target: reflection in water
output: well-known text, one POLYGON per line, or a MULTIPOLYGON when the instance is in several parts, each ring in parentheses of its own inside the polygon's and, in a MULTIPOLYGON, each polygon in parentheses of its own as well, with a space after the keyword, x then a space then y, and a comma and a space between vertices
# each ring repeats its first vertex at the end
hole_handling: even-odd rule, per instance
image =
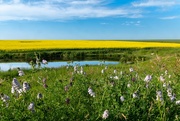
MULTIPOLYGON (((107 65, 112 64, 117 64, 120 62, 112 61, 73 61, 69 62, 65 61, 66 62, 62 61, 60 62, 48 62, 48 64, 47 65, 41 64, 42 67, 54 68, 58 68, 58 67, 70 65, 71 66, 77 65, 81 66, 86 65, 99 65, 103 64, 107 65)), ((20 68, 24 68, 29 69, 32 67, 28 64, 30 63, 24 62, 9 62, 7 63, 0 63, 0 70, 2 71, 6 71, 10 69, 14 69, 19 67, 20 68)))

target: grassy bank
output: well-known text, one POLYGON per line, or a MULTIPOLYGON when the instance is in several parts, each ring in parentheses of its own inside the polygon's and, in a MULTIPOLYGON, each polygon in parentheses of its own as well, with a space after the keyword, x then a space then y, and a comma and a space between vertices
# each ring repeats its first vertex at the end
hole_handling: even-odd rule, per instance
POLYGON ((108 110, 107 120, 111 121, 114 120, 126 120, 130 121, 145 120, 159 120, 180 121, 180 105, 176 104, 179 99, 180 101, 180 73, 179 75, 180 68, 179 59, 180 61, 179 49, 164 49, 160 48, 156 50, 150 49, 135 51, 130 51, 133 53, 126 52, 127 55, 136 53, 142 56, 147 56, 152 57, 145 61, 140 60, 134 61, 134 64, 129 64, 123 63, 114 66, 110 65, 107 68, 105 65, 91 66, 84 66, 83 70, 79 66, 74 71, 74 67, 63 67, 56 69, 51 69, 45 68, 41 69, 23 70, 25 74, 24 76, 18 76, 17 70, 13 70, 6 72, 0 72, 0 92, 9 96, 11 98, 6 101, 0 100, 0 120, 35 120, 42 121, 49 120, 53 121, 62 120, 84 120, 86 121, 103 120, 103 114, 105 110, 108 110), (16 95, 11 93, 12 82, 13 78, 17 78, 22 88, 22 83, 25 81, 30 84, 30 88, 26 93, 24 92, 16 95), (32 101, 34 104, 34 111, 27 108, 32 101), (43 95, 42 99, 37 98, 38 92, 43 95), (153 78, 146 79, 147 74, 153 78))

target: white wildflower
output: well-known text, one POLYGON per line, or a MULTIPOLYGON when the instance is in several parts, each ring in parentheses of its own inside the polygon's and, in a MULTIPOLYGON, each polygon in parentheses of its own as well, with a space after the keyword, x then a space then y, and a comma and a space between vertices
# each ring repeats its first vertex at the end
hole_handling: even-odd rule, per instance
POLYGON ((164 79, 163 75, 161 75, 160 78, 159 78, 161 82, 164 82, 165 81, 165 77, 164 79))
POLYGON ((19 93, 20 96, 23 92, 23 90, 20 84, 16 78, 14 78, 12 82, 11 94, 12 93, 16 95, 17 97, 19 93))
POLYGON ((131 86, 131 84, 128 83, 127 86, 129 89, 131 86))
POLYGON ((37 95, 37 99, 42 99, 42 97, 43 97, 41 93, 38 93, 37 95))
POLYGON ((172 88, 169 87, 167 90, 168 96, 171 97, 172 95, 172 88))
POLYGON ((120 98, 121 102, 124 102, 125 98, 124 100, 124 96, 121 96, 120 98))
POLYGON ((128 71, 133 72, 134 71, 132 67, 128 69, 130 70, 128 71))
POLYGON ((166 83, 163 83, 163 87, 166 87, 167 86, 166 83))
POLYGON ((162 91, 156 91, 156 94, 161 97, 162 97, 162 91))
POLYGON ((47 60, 43 59, 42 62, 44 64, 48 64, 47 60))
POLYGON ((84 74, 84 70, 82 66, 81 67, 80 74, 84 74))
POLYGON ((114 74, 118 73, 117 72, 116 68, 114 71, 114 74))
POLYGON ((23 71, 21 70, 18 71, 19 75, 20 76, 24 76, 25 75, 23 71))
POLYGON ((6 101, 10 100, 10 97, 4 94, 1 94, 1 98, 3 102, 8 102, 6 101))
POLYGON ((108 66, 105 66, 105 70, 109 69, 108 68, 108 66))
POLYGON ((156 91, 156 100, 161 102, 162 105, 163 103, 163 96, 161 91, 156 91))
POLYGON ((144 81, 149 82, 152 80, 152 76, 151 75, 147 75, 144 80, 144 81))
POLYGON ((133 98, 138 98, 139 97, 137 93, 138 92, 134 92, 133 94, 133 98))
POLYGON ((14 86, 12 86, 11 91, 12 95, 13 94, 15 93, 15 89, 14 86))
POLYGON ((20 84, 16 78, 14 78, 12 82, 12 86, 11 91, 13 94, 15 91, 19 93, 20 95, 23 91, 20 85, 20 84))
POLYGON ((169 74, 168 73, 167 69, 166 71, 165 69, 165 75, 169 74))
POLYGON ((6 105, 7 108, 9 104, 8 102, 10 99, 10 97, 4 94, 1 94, 1 98, 2 100, 6 105))
POLYGON ((101 73, 104 74, 105 70, 103 69, 102 68, 101 73))
POLYGON ((17 70, 18 68, 18 72, 19 76, 24 76, 24 73, 18 66, 17 70))
POLYGON ((27 82, 23 82, 23 91, 25 92, 29 90, 30 88, 29 84, 27 82))
POLYGON ((177 102, 176 100, 176 105, 180 105, 180 100, 178 100, 177 102))
POLYGON ((117 76, 115 76, 114 79, 118 80, 120 78, 117 76))
POLYGON ((89 87, 88 89, 88 93, 93 97, 95 97, 95 94, 91 88, 89 87))
POLYGON ((103 119, 107 119, 109 115, 109 111, 107 110, 105 110, 102 116, 103 119))
POLYGON ((170 100, 173 102, 176 98, 175 94, 174 93, 171 97, 170 95, 170 100))
POLYGON ((137 79, 139 77, 137 72, 135 76, 137 79))
POLYGON ((78 66, 74 66, 74 72, 77 72, 78 66))
POLYGON ((120 75, 123 75, 123 72, 121 70, 120 75))
POLYGON ((28 107, 28 110, 32 111, 30 112, 35 112, 35 106, 33 102, 32 101, 28 107))
POLYGON ((169 75, 168 78, 171 78, 171 75, 169 75))

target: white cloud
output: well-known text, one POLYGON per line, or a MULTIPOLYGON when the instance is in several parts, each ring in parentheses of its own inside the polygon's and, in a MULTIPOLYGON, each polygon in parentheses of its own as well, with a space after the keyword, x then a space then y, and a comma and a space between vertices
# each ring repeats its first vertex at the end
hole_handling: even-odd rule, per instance
POLYGON ((141 23, 141 21, 127 21, 121 24, 122 25, 128 26, 132 25, 139 26, 141 23))
POLYGON ((165 7, 177 5, 178 2, 175 0, 145 0, 142 2, 134 2, 131 4, 135 7, 165 7))
POLYGON ((60 20, 86 18, 90 18, 111 17, 128 17, 141 16, 141 11, 137 10, 119 7, 115 8, 110 8, 105 4, 109 4, 104 0, 41 0, 38 2, 30 2, 24 3, 20 0, 14 0, 9 3, 3 2, 5 1, 0 0, 1 4, 0 5, 0 21, 13 20, 60 20))
POLYGON ((20 0, 13 0, 13 1, 15 4, 20 3, 20 0))
POLYGON ((165 20, 170 20, 180 18, 179 16, 169 16, 165 17, 159 18, 165 20))
POLYGON ((110 23, 103 22, 99 24, 104 25, 106 25, 110 23))

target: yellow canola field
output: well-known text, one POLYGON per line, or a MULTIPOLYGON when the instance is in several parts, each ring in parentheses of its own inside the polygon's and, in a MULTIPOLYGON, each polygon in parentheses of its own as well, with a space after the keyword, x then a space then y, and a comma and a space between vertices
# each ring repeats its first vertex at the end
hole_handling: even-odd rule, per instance
POLYGON ((0 40, 0 50, 32 50, 51 49, 75 49, 94 48, 138 48, 157 47, 180 47, 180 44, 178 43, 170 43, 152 42, 146 42, 128 41, 116 41, 112 40, 107 41, 93 40, 0 40))

